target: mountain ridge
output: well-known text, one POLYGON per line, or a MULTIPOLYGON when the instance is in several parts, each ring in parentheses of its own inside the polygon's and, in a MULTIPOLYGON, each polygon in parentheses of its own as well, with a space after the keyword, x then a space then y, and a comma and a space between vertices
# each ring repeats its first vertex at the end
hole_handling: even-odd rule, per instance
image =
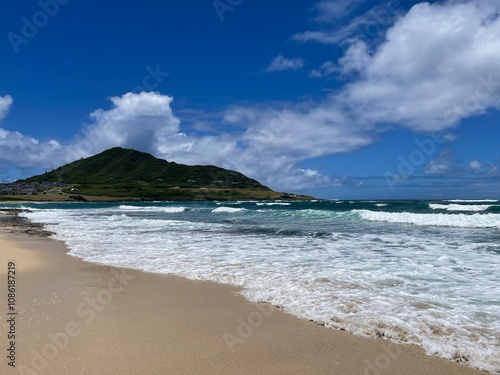
POLYGON ((239 172, 211 165, 197 165, 191 166, 168 161, 157 158, 150 154, 132 149, 114 147, 93 156, 75 161, 59 167, 49 172, 20 181, 26 183, 59 182, 69 186, 60 192, 65 194, 76 193, 88 201, 94 197, 129 198, 147 200, 215 200, 252 199, 304 199, 313 197, 300 196, 277 192, 239 172))

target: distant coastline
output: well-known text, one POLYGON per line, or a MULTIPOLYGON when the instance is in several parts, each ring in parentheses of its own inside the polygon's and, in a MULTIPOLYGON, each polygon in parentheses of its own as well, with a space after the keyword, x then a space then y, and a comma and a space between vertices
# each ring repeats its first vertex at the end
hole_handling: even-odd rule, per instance
POLYGON ((228 192, 226 189, 201 189, 176 189, 177 194, 172 196, 150 197, 145 197, 101 196, 83 195, 62 191, 63 192, 48 195, 43 192, 38 192, 35 194, 0 194, 0 203, 46 202, 128 202, 177 201, 242 201, 259 200, 259 201, 276 200, 305 201, 318 199, 311 196, 304 195, 283 193, 272 191, 263 192, 258 190, 247 189, 243 190, 235 189, 228 192))

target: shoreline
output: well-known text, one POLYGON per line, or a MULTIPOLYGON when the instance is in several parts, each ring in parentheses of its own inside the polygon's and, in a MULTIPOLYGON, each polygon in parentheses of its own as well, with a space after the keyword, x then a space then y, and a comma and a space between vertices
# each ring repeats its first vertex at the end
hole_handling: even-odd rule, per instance
MULTIPOLYGON (((240 288, 206 281, 194 281, 171 275, 163 275, 90 263, 69 255, 65 243, 48 238, 28 237, 29 233, 8 233, 0 228, 0 278, 3 284, 8 261, 16 262, 19 318, 17 325, 16 358, 18 366, 15 370, 1 360, 2 373, 18 373, 23 365, 27 374, 147 374, 182 373, 225 374, 395 374, 487 374, 447 360, 426 355, 423 349, 413 346, 393 344, 387 340, 362 338, 343 331, 336 331, 292 316, 273 306, 250 302, 239 294, 240 288)), ((7 345, 5 324, 0 335, 0 348, 7 345)), ((6 294, 2 292, 0 298, 5 300, 6 294)))

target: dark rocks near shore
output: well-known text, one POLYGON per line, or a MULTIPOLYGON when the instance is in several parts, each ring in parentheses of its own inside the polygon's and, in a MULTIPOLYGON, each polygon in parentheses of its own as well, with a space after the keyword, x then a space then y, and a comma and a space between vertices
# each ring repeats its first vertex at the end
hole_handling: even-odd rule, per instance
POLYGON ((83 202, 87 202, 87 199, 80 195, 70 195, 68 198, 68 200, 71 200, 83 202))
POLYGON ((0 209, 0 232, 19 235, 24 235, 40 237, 49 237, 55 233, 48 231, 44 229, 44 225, 39 223, 32 223, 29 219, 19 216, 20 213, 25 212, 29 212, 29 210, 23 209, 0 209))

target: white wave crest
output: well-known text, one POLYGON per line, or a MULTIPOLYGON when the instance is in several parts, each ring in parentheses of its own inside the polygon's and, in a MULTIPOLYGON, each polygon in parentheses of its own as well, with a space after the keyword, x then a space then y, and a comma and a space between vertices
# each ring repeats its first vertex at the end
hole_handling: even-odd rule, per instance
POLYGON ((256 203, 257 206, 275 206, 279 205, 283 206, 287 206, 291 205, 291 203, 279 202, 271 202, 267 203, 256 203))
POLYGON ((464 203, 481 203, 498 202, 498 200, 493 199, 475 200, 468 200, 460 199, 456 199, 454 200, 444 200, 444 202, 464 203))
POLYGON ((176 206, 170 207, 159 207, 151 206, 143 207, 139 206, 119 205, 119 210, 129 211, 133 211, 142 212, 140 211, 152 212, 177 213, 178 213, 186 211, 186 207, 180 207, 176 206))
POLYGON ((234 213, 244 211, 246 211, 246 209, 244 208, 224 207, 218 207, 211 211, 211 212, 216 213, 234 213))
POLYGON ((430 209, 442 210, 453 211, 484 211, 493 206, 494 205, 472 205, 452 204, 429 204, 430 209))
POLYGON ((431 214, 401 213, 377 212, 366 210, 352 210, 360 215, 362 219, 373 221, 379 221, 395 223, 403 223, 412 224, 420 226, 434 226, 455 227, 478 228, 500 228, 500 214, 474 214, 470 215, 462 214, 431 214))

